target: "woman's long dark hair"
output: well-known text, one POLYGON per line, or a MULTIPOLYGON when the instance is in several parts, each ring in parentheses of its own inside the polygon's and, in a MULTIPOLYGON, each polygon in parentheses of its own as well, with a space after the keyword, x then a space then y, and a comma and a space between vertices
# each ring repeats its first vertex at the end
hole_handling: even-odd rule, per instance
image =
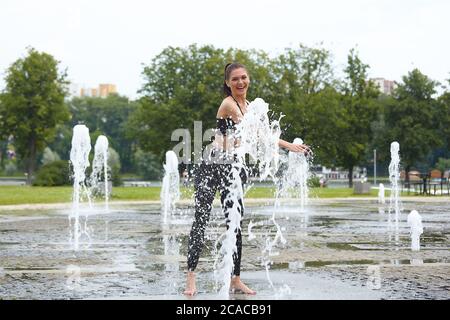
POLYGON ((224 78, 223 89, 225 96, 230 96, 232 95, 231 90, 226 83, 227 80, 229 80, 231 72, 236 69, 242 68, 246 70, 248 72, 246 67, 243 65, 239 63, 229 63, 225 66, 224 73, 224 78))

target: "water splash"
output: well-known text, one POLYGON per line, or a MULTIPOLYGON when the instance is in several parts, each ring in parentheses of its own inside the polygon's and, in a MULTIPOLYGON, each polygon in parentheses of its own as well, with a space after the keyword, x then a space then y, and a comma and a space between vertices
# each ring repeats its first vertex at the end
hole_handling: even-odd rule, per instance
POLYGON ((285 245, 287 242, 282 233, 282 229, 275 219, 275 209, 272 216, 270 220, 276 228, 276 232, 273 240, 269 235, 265 240, 265 246, 262 252, 261 262, 264 267, 266 271, 266 277, 272 289, 276 290, 275 286, 274 286, 269 273, 270 267, 273 262, 271 259, 271 257, 279 255, 279 252, 274 251, 274 249, 278 243, 285 245))
POLYGON ((170 234, 172 233, 170 229, 167 224, 162 224, 163 239, 162 239, 164 246, 164 257, 168 258, 165 264, 165 272, 171 273, 172 272, 179 272, 179 263, 178 259, 180 254, 180 244, 178 241, 176 234, 170 234))
POLYGON ((288 284, 282 284, 284 285, 277 289, 276 288, 274 298, 278 300, 283 299, 284 299, 288 296, 292 294, 292 291, 288 284))
POLYGON ((228 218, 229 224, 226 232, 220 236, 217 242, 221 241, 221 247, 217 258, 215 262, 215 275, 216 281, 222 284, 220 291, 220 295, 228 295, 233 267, 233 255, 237 251, 236 244, 236 234, 240 232, 241 220, 240 203, 243 203, 243 193, 241 177, 239 173, 243 170, 247 171, 245 164, 245 158, 247 154, 250 155, 250 161, 257 166, 261 180, 265 179, 269 176, 273 177, 277 171, 278 159, 278 141, 281 131, 277 122, 270 123, 267 113, 268 111, 268 104, 258 97, 257 99, 249 104, 247 112, 240 123, 236 125, 235 139, 239 142, 233 150, 237 160, 231 167, 231 171, 228 178, 229 186, 227 186, 229 192, 224 202, 231 204, 231 208, 228 209, 228 218))
POLYGON ((163 218, 164 223, 166 223, 170 212, 172 212, 175 208, 175 204, 180 198, 180 188, 179 184, 180 178, 178 168, 178 159, 175 153, 171 150, 166 152, 166 163, 163 165, 165 172, 162 183, 162 187, 160 196, 163 218))
POLYGON ((85 180, 86 178, 85 171, 90 164, 89 161, 89 155, 91 148, 91 142, 89 134, 89 129, 84 125, 76 125, 73 129, 72 146, 70 154, 70 161, 73 168, 73 177, 74 181, 73 188, 73 198, 72 211, 69 217, 70 225, 73 217, 75 223, 73 224, 74 230, 70 237, 72 242, 72 235, 73 237, 73 242, 74 250, 78 250, 80 237, 83 234, 87 236, 90 240, 87 230, 87 216, 85 216, 84 226, 80 224, 80 202, 85 197, 88 201, 90 207, 92 207, 91 202, 90 193, 86 186, 85 180))
POLYGON ((101 135, 96 139, 95 149, 94 147, 95 153, 93 163, 93 169, 90 178, 90 185, 91 193, 94 194, 104 195, 105 199, 105 210, 108 211, 109 209, 109 194, 110 190, 108 190, 109 177, 108 170, 108 140, 106 136, 101 135))
MULTIPOLYGON (((274 181, 277 188, 275 196, 275 209, 280 208, 279 199, 282 198, 295 198, 300 199, 300 212, 304 215, 301 219, 301 226, 306 236, 306 229, 308 217, 305 207, 307 205, 309 193, 308 182, 310 175, 309 169, 312 159, 308 156, 302 153, 289 152, 288 157, 280 157, 280 161, 286 168, 280 177, 276 176, 274 181)), ((270 220, 276 228, 276 234, 272 240, 266 240, 266 245, 262 252, 262 263, 266 270, 266 276, 270 285, 276 292, 283 289, 276 289, 273 284, 270 278, 269 269, 272 262, 270 257, 278 254, 277 252, 273 252, 273 248, 279 243, 283 245, 287 242, 282 233, 282 229, 275 219, 276 210, 274 210, 270 220)), ((295 144, 303 144, 303 139, 297 138, 292 142, 295 144)))
POLYGON ((230 185, 228 187, 229 192, 225 200, 226 203, 230 203, 231 207, 227 209, 228 215, 228 227, 225 233, 217 239, 223 241, 214 264, 214 275, 216 282, 222 285, 219 291, 220 296, 228 297, 230 289, 231 278, 234 266, 233 256, 237 251, 236 243, 237 235, 241 228, 241 216, 242 214, 239 202, 243 204, 243 195, 242 182, 239 174, 242 169, 242 163, 237 163, 232 165, 229 180, 230 185))
POLYGON ((420 215, 416 210, 412 210, 408 216, 407 219, 407 223, 410 228, 411 244, 411 250, 414 251, 419 251, 420 249, 420 236, 423 232, 423 230, 422 219, 420 215))
MULTIPOLYGON (((308 180, 310 176, 310 170, 309 172, 311 158, 302 153, 289 152, 287 163, 287 169, 281 178, 281 182, 279 194, 281 197, 288 198, 296 198, 300 199, 300 211, 304 212, 307 204, 309 195, 308 180)), ((295 138, 293 142, 295 144, 303 144, 303 140, 299 138, 295 138)))
MULTIPOLYGON (((223 235, 222 246, 219 252, 221 257, 221 262, 215 264, 215 276, 217 280, 222 283, 220 294, 228 295, 233 267, 233 255, 236 251, 236 234, 240 229, 241 215, 238 204, 243 197, 243 193, 241 181, 239 174, 240 170, 245 169, 245 161, 246 155, 249 155, 250 163, 255 165, 258 171, 260 181, 270 178, 275 181, 279 162, 279 149, 278 144, 281 132, 279 120, 269 121, 268 113, 269 109, 268 105, 262 98, 257 98, 249 104, 247 112, 240 123, 236 125, 236 134, 239 144, 235 150, 238 159, 237 163, 233 164, 230 176, 230 192, 226 200, 233 205, 229 212, 228 218, 230 222, 229 227, 225 234, 223 235)), ((281 228, 275 219, 275 212, 270 220, 276 228, 276 234, 274 238, 266 237, 266 247, 263 251, 263 254, 267 254, 265 259, 263 259, 267 274, 271 263, 270 256, 273 255, 272 248, 279 242, 284 243, 287 241, 282 237, 281 228)), ((273 288, 273 284, 268 274, 268 280, 273 288)))
POLYGON ((385 204, 385 191, 384 184, 382 183, 380 183, 379 186, 378 198, 378 202, 381 204, 385 204))
POLYGON ((248 234, 248 240, 250 241, 254 239, 256 239, 256 237, 252 230, 254 226, 263 226, 267 224, 266 221, 260 221, 255 223, 252 221, 251 220, 248 224, 247 230, 248 234))
POLYGON ((390 202, 389 207, 388 224, 388 228, 392 231, 392 223, 391 214, 393 210, 395 213, 395 241, 397 245, 399 241, 399 219, 401 211, 400 190, 400 184, 399 186, 400 178, 400 158, 399 153, 400 147, 398 142, 395 141, 391 143, 390 151, 391 153, 391 161, 389 165, 389 177, 391 185, 390 202))
POLYGON ((278 120, 270 122, 268 114, 269 106, 262 98, 257 98, 249 104, 247 112, 240 123, 236 125, 237 131, 236 135, 240 140, 240 144, 236 149, 238 157, 244 162, 247 153, 250 158, 250 163, 257 165, 260 181, 270 178, 275 179, 275 175, 278 169, 279 157, 279 151, 278 142, 281 134, 281 130, 279 122, 282 117, 278 120))

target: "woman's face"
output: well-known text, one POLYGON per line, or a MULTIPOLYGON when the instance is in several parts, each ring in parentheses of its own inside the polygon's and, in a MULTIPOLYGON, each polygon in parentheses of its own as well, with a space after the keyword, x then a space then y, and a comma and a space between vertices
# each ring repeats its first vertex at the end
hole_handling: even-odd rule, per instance
POLYGON ((227 84, 230 88, 233 95, 234 96, 245 96, 247 92, 249 84, 250 84, 250 79, 246 70, 247 69, 241 68, 239 68, 232 71, 231 71, 229 79, 226 82, 227 84))

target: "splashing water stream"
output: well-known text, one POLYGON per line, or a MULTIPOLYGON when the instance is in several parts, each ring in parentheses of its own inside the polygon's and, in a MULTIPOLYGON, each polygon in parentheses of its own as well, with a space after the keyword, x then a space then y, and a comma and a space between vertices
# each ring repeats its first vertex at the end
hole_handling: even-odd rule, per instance
MULTIPOLYGON (((399 183, 400 179, 400 175, 399 171, 400 161, 399 150, 400 148, 399 143, 395 141, 391 143, 390 153, 391 151, 391 161, 389 167, 389 177, 391 185, 390 201, 388 219, 388 227, 391 231, 392 229, 391 214, 393 210, 395 213, 395 224, 394 228, 395 236, 395 242, 397 246, 399 242, 399 219, 401 211, 400 190, 399 183)), ((388 236, 391 238, 391 235, 388 236)))
POLYGON ((222 285, 219 291, 219 295, 227 297, 229 293, 230 289, 231 276, 233 272, 234 263, 233 256, 237 251, 236 242, 237 234, 240 229, 242 212, 240 212, 239 202, 243 204, 243 195, 242 182, 239 173, 242 168, 242 163, 237 163, 232 166, 230 174, 230 181, 229 192, 225 200, 225 201, 233 204, 228 210, 228 217, 229 223, 226 232, 218 238, 222 240, 222 244, 218 253, 218 257, 215 261, 214 270, 214 275, 217 283, 221 283, 222 285))
POLYGON ((165 172, 162 183, 162 187, 160 196, 164 223, 166 224, 169 213, 175 209, 175 204, 180 198, 180 189, 179 182, 180 178, 178 168, 178 159, 174 151, 166 151, 166 162, 163 166, 165 172))
POLYGON ((104 195, 105 199, 105 210, 108 211, 109 209, 109 204, 108 175, 108 141, 107 136, 101 135, 96 139, 95 149, 94 147, 95 153, 93 163, 93 168, 90 179, 90 187, 94 194, 96 193, 104 195), (103 183, 100 182, 103 181, 103 183))
POLYGON ((382 183, 380 183, 379 186, 378 198, 378 202, 381 204, 385 204, 385 191, 384 184, 382 183))
POLYGON ((410 226, 411 246, 411 250, 414 251, 419 251, 420 249, 420 236, 423 232, 423 230, 422 219, 420 215, 416 210, 412 210, 408 216, 407 219, 408 226, 410 226))
MULTIPOLYGON (((310 175, 309 167, 312 160, 310 157, 302 153, 289 152, 287 163, 288 166, 281 179, 281 185, 279 185, 280 191, 278 192, 280 197, 292 198, 296 198, 300 199, 300 208, 301 212, 305 212, 305 206, 307 205, 309 193, 308 182, 310 175)), ((295 138, 293 142, 295 144, 303 144, 303 140, 299 138, 295 138)))
MULTIPOLYGON (((268 104, 264 102, 261 98, 257 98, 248 105, 248 111, 244 116, 241 122, 237 124, 236 136, 239 142, 235 150, 238 159, 237 163, 233 164, 230 176, 230 191, 226 200, 233 204, 228 216, 229 222, 229 227, 225 233, 219 238, 223 238, 220 251, 221 261, 217 263, 217 258, 215 265, 215 274, 216 282, 221 282, 222 286, 219 293, 227 296, 229 292, 231 276, 233 269, 233 255, 236 251, 236 235, 241 225, 241 213, 238 206, 239 200, 243 199, 243 193, 241 181, 239 174, 240 170, 245 169, 245 158, 248 153, 250 162, 257 166, 260 181, 270 178, 275 181, 278 168, 279 156, 279 150, 278 143, 281 132, 279 120, 269 121, 268 113, 269 109, 268 104)), ((265 266, 269 283, 273 288, 273 284, 268 273, 269 267, 271 262, 269 257, 273 254, 271 249, 279 242, 284 243, 287 241, 282 237, 281 228, 275 219, 275 211, 270 220, 275 226, 277 230, 275 237, 266 239, 266 246, 263 252, 263 265, 265 266)))
POLYGON ((91 202, 90 193, 86 186, 85 181, 86 176, 85 173, 86 168, 90 165, 88 157, 91 149, 91 143, 89 133, 89 129, 84 125, 76 125, 73 129, 72 146, 70 154, 70 161, 73 167, 73 173, 74 183, 72 211, 69 217, 69 221, 70 225, 73 217, 74 219, 74 232, 70 237, 72 242, 72 235, 73 237, 73 242, 74 250, 79 250, 79 243, 80 237, 83 233, 89 238, 87 230, 87 215, 85 218, 84 228, 83 229, 80 223, 80 202, 84 195, 87 199, 90 207, 92 207, 91 202))

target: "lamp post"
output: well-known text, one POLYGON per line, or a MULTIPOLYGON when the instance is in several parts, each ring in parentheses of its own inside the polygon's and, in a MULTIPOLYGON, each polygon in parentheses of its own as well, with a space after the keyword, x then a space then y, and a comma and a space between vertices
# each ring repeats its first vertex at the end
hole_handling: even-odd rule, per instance
POLYGON ((374 185, 376 185, 376 149, 374 149, 374 185))

